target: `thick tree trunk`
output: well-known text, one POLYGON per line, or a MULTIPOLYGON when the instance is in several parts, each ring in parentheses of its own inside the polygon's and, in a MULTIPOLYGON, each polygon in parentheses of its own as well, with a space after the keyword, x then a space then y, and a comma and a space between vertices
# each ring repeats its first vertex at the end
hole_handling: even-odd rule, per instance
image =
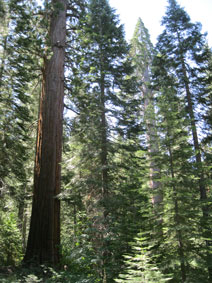
POLYGON ((60 180, 61 170, 60 166, 62 149, 62 134, 63 112, 64 86, 64 66, 65 50, 66 28, 66 15, 67 5, 66 0, 52 0, 52 6, 55 8, 51 16, 50 27, 50 39, 52 54, 50 60, 45 59, 44 63, 42 89, 40 100, 40 108, 38 124, 35 165, 34 174, 34 190, 31 220, 29 235, 24 262, 33 261, 41 264, 46 262, 51 264, 55 264, 59 262, 60 235, 60 204, 57 196, 60 192, 60 180))

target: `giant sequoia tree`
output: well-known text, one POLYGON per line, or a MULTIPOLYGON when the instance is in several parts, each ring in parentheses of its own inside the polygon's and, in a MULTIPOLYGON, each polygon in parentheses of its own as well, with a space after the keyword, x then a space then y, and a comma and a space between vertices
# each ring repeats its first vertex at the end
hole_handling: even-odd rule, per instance
POLYGON ((66 29, 66 20, 67 0, 52 0, 51 5, 52 11, 49 26, 49 46, 47 41, 45 43, 50 54, 44 54, 44 60, 42 72, 42 89, 40 99, 40 105, 38 125, 34 177, 34 189, 31 221, 29 235, 24 261, 34 260, 40 263, 48 262, 51 263, 57 263, 59 259, 60 231, 60 205, 57 196, 60 192, 60 168, 62 145, 63 100, 64 94, 64 65, 65 51, 66 29))
MULTIPOLYGON (((211 52, 206 43, 205 36, 201 34, 200 25, 191 23, 188 14, 173 0, 169 0, 166 14, 163 19, 164 31, 160 36, 155 50, 151 43, 148 32, 139 18, 130 47, 125 41, 123 27, 108 0, 42 0, 0 0, 0 203, 0 266, 20 264, 25 252, 24 262, 28 264, 32 261, 42 266, 58 264, 61 254, 66 271, 54 273, 54 282, 113 282, 120 272, 119 282, 212 282, 210 198, 211 174, 211 87, 212 69, 211 52), (32 202, 31 222, 28 226, 28 209, 32 202), (62 205, 61 232, 60 227, 60 201, 62 205), (63 104, 67 111, 63 122, 63 104), (24 242, 29 228, 27 248, 24 242), (62 139, 64 157, 61 163, 62 139), (62 162, 62 175, 59 169, 62 162), (66 130, 62 133, 62 124, 66 130), (33 173, 34 154, 35 164, 33 173)), ((24 282, 29 279, 24 275, 24 282)))

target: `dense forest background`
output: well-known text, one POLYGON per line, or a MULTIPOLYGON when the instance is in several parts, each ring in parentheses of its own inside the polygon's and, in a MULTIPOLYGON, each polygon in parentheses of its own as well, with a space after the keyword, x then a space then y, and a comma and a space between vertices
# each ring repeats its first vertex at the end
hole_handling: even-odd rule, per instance
POLYGON ((155 46, 151 43, 149 32, 139 18, 130 45, 125 40, 124 27, 120 24, 118 16, 106 0, 46 0, 42 1, 28 0, 0 0, 0 278, 1 282, 108 282, 173 282, 206 283, 212 282, 212 222, 211 218, 212 184, 212 51, 207 42, 207 35, 201 32, 201 23, 192 23, 188 14, 175 0, 168 0, 166 12, 162 20, 163 30, 155 46))

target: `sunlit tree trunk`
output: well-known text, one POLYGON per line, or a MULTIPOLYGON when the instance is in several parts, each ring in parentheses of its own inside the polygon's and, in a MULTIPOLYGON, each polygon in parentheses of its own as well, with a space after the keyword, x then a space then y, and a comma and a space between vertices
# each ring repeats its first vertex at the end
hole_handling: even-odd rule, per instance
POLYGON ((52 0, 52 5, 54 9, 51 16, 50 25, 50 43, 52 53, 50 59, 44 58, 42 89, 40 99, 40 107, 38 123, 36 153, 34 175, 34 189, 32 211, 29 235, 24 261, 28 261, 32 260, 38 263, 49 262, 47 263, 55 264, 59 262, 60 234, 60 204, 57 196, 60 192, 60 182, 61 170, 60 166, 62 149, 62 134, 63 112, 64 86, 64 65, 65 51, 66 29, 66 14, 67 4, 66 0, 52 0))
POLYGON ((146 129, 146 136, 147 144, 149 155, 149 173, 150 179, 149 186, 151 190, 152 198, 152 202, 157 220, 161 223, 161 215, 160 215, 163 198, 162 192, 160 189, 161 186, 159 180, 160 170, 155 161, 154 160, 154 155, 156 155, 158 151, 157 134, 155 117, 154 98, 154 94, 150 88, 150 81, 152 60, 154 52, 154 49, 152 44, 150 38, 148 31, 145 27, 141 19, 139 18, 135 29, 133 37, 131 41, 132 48, 131 49, 131 54, 135 68, 135 74, 137 78, 140 85, 140 90, 143 102, 144 102, 143 112, 144 118, 144 122, 146 129))
POLYGON ((161 205, 163 199, 162 192, 158 189, 160 189, 160 182, 156 179, 159 179, 160 171, 160 170, 154 160, 154 155, 158 153, 159 151, 157 137, 156 122, 154 102, 153 103, 154 97, 152 91, 148 88, 148 84, 150 84, 150 80, 148 66, 144 72, 143 79, 144 82, 141 88, 144 100, 144 112, 145 124, 147 129, 146 133, 148 146, 148 150, 150 155, 150 187, 152 191, 152 202, 156 211, 157 211, 158 207, 157 206, 161 205))

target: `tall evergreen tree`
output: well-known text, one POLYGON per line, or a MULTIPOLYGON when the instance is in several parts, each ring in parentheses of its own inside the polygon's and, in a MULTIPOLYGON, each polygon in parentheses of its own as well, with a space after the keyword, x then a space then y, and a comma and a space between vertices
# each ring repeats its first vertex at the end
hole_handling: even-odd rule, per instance
POLYGON ((146 129, 146 137, 148 150, 149 154, 150 182, 150 186, 152 197, 152 203, 153 203, 155 212, 158 218, 159 222, 161 222, 161 216, 162 196, 162 192, 160 189, 160 184, 157 179, 158 179, 160 174, 160 170, 154 160, 154 155, 157 155, 158 151, 158 140, 156 126, 154 93, 150 86, 151 84, 151 71, 152 63, 154 52, 154 48, 151 42, 150 37, 148 31, 145 27, 141 19, 139 18, 137 23, 135 29, 133 37, 131 41, 131 47, 130 54, 132 58, 135 69, 135 74, 138 81, 140 91, 141 95, 141 108, 143 112, 144 121, 143 122, 146 129))
POLYGON ((37 114, 36 108, 37 104, 37 88, 38 80, 37 62, 31 52, 33 47, 32 40, 32 33, 26 35, 29 30, 32 31, 35 18, 30 23, 27 16, 34 6, 34 2, 28 3, 18 3, 12 1, 4 1, 4 15, 1 33, 2 52, 1 63, 0 86, 1 96, 0 100, 1 108, 1 115, 0 128, 1 136, 0 141, 1 152, 0 156, 1 160, 0 173, 5 193, 4 194, 6 201, 12 201, 13 205, 13 209, 7 212, 18 216, 17 223, 22 235, 23 247, 25 247, 26 239, 26 216, 27 196, 31 190, 34 152, 34 148, 31 146, 35 138, 34 132, 34 127, 37 114), (30 69, 31 72, 25 71, 30 69))
MULTIPOLYGON (((177 79, 178 87, 178 95, 184 98, 187 113, 190 123, 190 130, 192 135, 194 151, 194 155, 196 162, 196 173, 198 177, 200 195, 200 199, 202 203, 203 220, 202 224, 204 227, 204 237, 211 239, 209 223, 209 208, 207 204, 207 197, 206 182, 204 173, 202 156, 198 132, 198 119, 197 115, 198 109, 198 99, 205 90, 203 84, 200 84, 199 78, 205 75, 201 71, 205 66, 206 63, 205 48, 206 41, 205 36, 201 32, 201 25, 197 23, 195 24, 191 23, 190 18, 183 8, 180 7, 175 0, 169 0, 167 10, 162 22, 165 27, 164 32, 159 36, 157 46, 158 52, 165 56, 169 67, 169 73, 174 73, 177 79)), ((212 274, 210 252, 208 252, 207 260, 209 276, 212 280, 212 274)), ((209 242, 206 240, 207 250, 209 247, 209 242)))
MULTIPOLYGON (((183 104, 183 99, 177 96, 177 85, 174 75, 166 73, 169 68, 166 64, 166 57, 161 56, 157 56, 154 61, 155 64, 154 73, 160 76, 160 80, 157 75, 157 81, 160 91, 157 96, 158 117, 157 120, 161 135, 160 150, 160 155, 162 166, 163 177, 161 178, 161 182, 164 188, 165 196, 164 227, 164 237, 165 243, 160 244, 165 247, 163 262, 169 268, 169 272, 173 273, 173 280, 185 282, 186 280, 193 281, 195 277, 199 280, 206 280, 207 276, 203 277, 202 269, 197 269, 195 265, 190 259, 191 255, 197 259, 204 255, 204 241, 201 237, 201 232, 197 229, 200 222, 200 214, 201 210, 199 206, 193 207, 194 202, 198 204, 198 197, 196 193, 197 184, 195 182, 195 172, 193 168, 193 162, 191 162, 193 156, 192 147, 189 142, 190 137, 188 131, 189 121, 185 114, 186 114, 183 104), (174 271, 172 266, 174 261, 176 264, 174 271), (192 216, 193 223, 189 220, 192 216), (201 250, 197 247, 201 244, 201 250), (165 248, 167 243, 169 249, 165 248), (170 251, 167 254, 166 249, 170 251)), ((198 266, 202 266, 201 259, 198 266)))
MULTIPOLYGON (((75 45, 79 47, 76 54, 71 53, 75 60, 73 66, 73 73, 70 78, 70 82, 67 81, 67 87, 70 91, 71 99, 69 106, 74 111, 76 115, 72 123, 73 130, 71 139, 75 146, 75 155, 72 159, 72 164, 77 164, 72 186, 80 190, 88 218, 88 224, 90 228, 87 232, 89 235, 92 247, 96 255, 96 268, 99 278, 105 282, 110 282, 119 269, 122 260, 121 255, 128 247, 127 243, 130 237, 123 230, 123 225, 135 216, 137 222, 139 213, 135 208, 136 196, 141 198, 135 191, 135 198, 129 199, 129 192, 140 185, 133 180, 133 176, 139 179, 131 168, 133 161, 129 160, 129 178, 123 175, 126 169, 124 154, 128 156, 134 156, 138 143, 135 138, 136 125, 134 125, 136 107, 134 95, 136 89, 134 80, 130 78, 132 71, 131 63, 127 58, 129 47, 124 39, 123 28, 120 24, 117 16, 106 0, 97 1, 91 0, 89 4, 86 16, 81 22, 82 26, 78 32, 78 40, 75 45), (132 207, 127 218, 124 214, 124 210, 130 202, 132 207), (121 246, 117 237, 118 233, 123 240, 121 246), (120 182, 122 177, 126 182, 120 182), (131 153, 127 150, 131 147, 131 153)), ((132 228, 128 227, 129 233, 133 234, 132 228)))
POLYGON ((209 187, 211 183, 210 180, 211 180, 210 175, 211 153, 211 148, 212 136, 211 132, 212 124, 212 118, 211 120, 212 114, 212 52, 207 46, 206 48, 206 52, 208 55, 208 61, 205 67, 205 70, 206 76, 202 76, 200 79, 200 83, 205 85, 205 91, 198 99, 198 101, 201 107, 200 117, 204 120, 203 125, 201 129, 203 133, 203 138, 202 143, 203 151, 205 162, 205 167, 209 169, 210 170, 206 173, 208 177, 209 177, 206 185, 209 187))
MULTIPOLYGON (((195 150, 195 156, 198 167, 201 167, 201 156, 195 113, 198 94, 201 95, 201 88, 197 89, 195 88, 195 84, 198 78, 200 68, 204 62, 204 55, 205 37, 200 31, 201 27, 200 25, 191 23, 190 18, 183 9, 179 6, 175 0, 170 0, 169 3, 166 14, 163 19, 162 23, 165 27, 164 32, 159 37, 157 46, 159 53, 166 55, 170 65, 170 70, 174 71, 178 80, 179 94, 184 95, 188 114, 190 118, 192 135, 193 137, 193 142, 195 150)), ((202 200, 206 199, 206 192, 201 168, 200 169, 200 192, 202 200)))
POLYGON ((50 54, 43 54, 42 87, 40 98, 40 103, 38 124, 35 165, 34 174, 34 189, 31 221, 29 235, 26 252, 24 260, 25 262, 33 260, 38 263, 42 263, 46 262, 55 264, 59 262, 60 234, 60 204, 57 196, 60 192, 60 166, 62 150, 62 134, 63 112, 64 82, 64 66, 66 34, 66 24, 67 0, 52 0, 50 7, 46 6, 45 14, 47 18, 51 8, 51 16, 49 20, 49 38, 46 38, 44 43, 50 54))
POLYGON ((183 104, 183 99, 177 96, 177 84, 173 75, 167 73, 168 67, 166 63, 165 57, 158 55, 154 60, 153 76, 155 89, 157 89, 156 99, 157 103, 157 130, 159 134, 158 143, 159 150, 153 158, 157 160, 157 165, 159 166, 161 174, 159 181, 164 194, 164 208, 162 231, 162 241, 154 232, 154 223, 150 212, 147 221, 149 225, 145 231, 139 235, 140 241, 136 241, 133 245, 135 249, 134 255, 127 256, 128 260, 126 262, 128 266, 125 271, 126 274, 121 274, 122 279, 117 282, 125 282, 128 280, 136 281, 142 280, 152 280, 154 283, 161 279, 161 282, 171 279, 171 282, 192 282, 207 281, 206 265, 203 259, 205 254, 204 241, 199 230, 201 208, 193 203, 198 204, 197 185, 195 181, 195 173, 192 160, 193 154, 192 147, 189 142, 190 137, 187 130, 189 123, 183 104), (195 257, 195 261, 191 260, 195 257))

